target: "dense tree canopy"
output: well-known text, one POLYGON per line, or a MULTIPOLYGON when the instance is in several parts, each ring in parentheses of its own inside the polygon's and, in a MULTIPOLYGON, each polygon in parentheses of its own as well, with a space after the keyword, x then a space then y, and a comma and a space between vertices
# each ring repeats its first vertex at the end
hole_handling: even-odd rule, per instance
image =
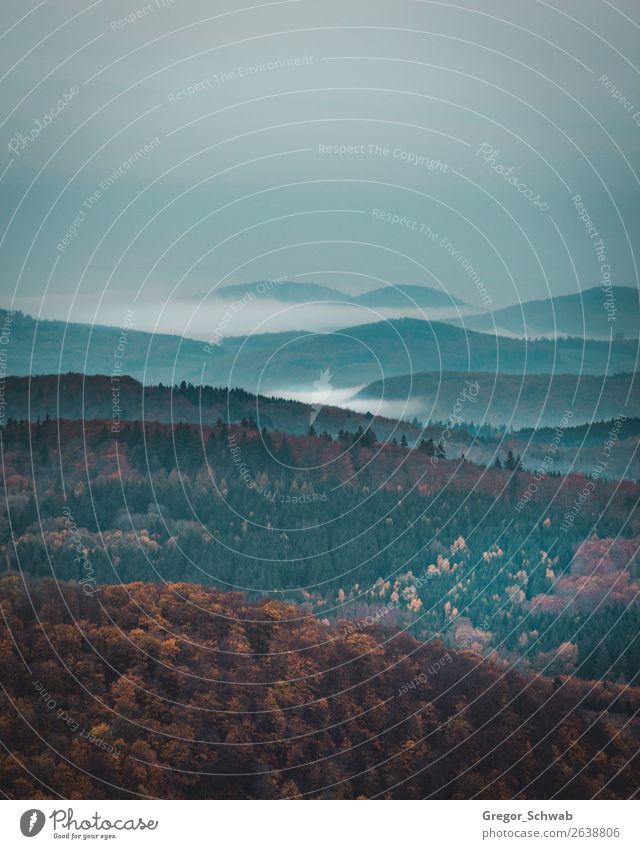
POLYGON ((2 686, 0 784, 18 798, 118 798, 132 796, 169 798, 423 798, 591 798, 627 798, 637 789, 640 774, 637 759, 639 690, 623 686, 524 676, 490 664, 462 645, 455 649, 437 641, 424 644, 374 628, 368 635, 340 621, 334 628, 301 608, 269 600, 249 605, 241 596, 191 584, 105 586, 89 596, 80 586, 12 577, 0 581, 0 603, 4 617, 0 658, 2 686))

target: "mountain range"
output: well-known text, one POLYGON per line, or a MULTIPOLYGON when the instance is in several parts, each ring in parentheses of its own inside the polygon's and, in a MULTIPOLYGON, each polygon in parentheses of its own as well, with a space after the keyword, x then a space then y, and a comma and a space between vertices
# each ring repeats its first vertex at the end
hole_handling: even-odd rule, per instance
POLYGON ((606 377, 586 374, 565 374, 561 373, 516 375, 491 373, 425 372, 377 381, 356 393, 350 401, 359 407, 363 401, 372 407, 383 402, 398 409, 406 408, 421 420, 447 420, 461 397, 460 414, 465 421, 482 422, 498 427, 508 424, 511 428, 545 426, 557 426, 568 409, 572 425, 605 419, 613 419, 621 413, 627 416, 640 416, 640 398, 636 374, 621 374, 606 377), (468 391, 473 384, 473 395, 468 391))
MULTIPOLYGON (((221 421, 238 425, 264 428, 297 436, 309 433, 311 422, 316 433, 339 439, 341 433, 369 432, 379 441, 407 440, 409 447, 440 440, 460 394, 466 389, 468 401, 459 412, 462 423, 450 429, 445 454, 452 459, 464 456, 471 461, 489 466, 509 452, 521 456, 523 468, 534 470, 542 464, 549 471, 592 471, 602 456, 603 447, 632 385, 629 374, 605 379, 581 376, 571 416, 566 416, 564 403, 576 389, 576 378, 558 375, 551 392, 555 406, 543 403, 549 386, 549 375, 526 378, 521 401, 514 414, 512 400, 518 395, 521 378, 500 375, 494 383, 492 375, 452 373, 442 375, 438 392, 436 375, 415 375, 414 382, 419 391, 437 391, 437 401, 416 411, 422 422, 375 415, 364 408, 376 408, 376 401, 366 398, 367 390, 359 393, 362 397, 346 403, 360 407, 360 411, 327 403, 314 405, 276 397, 257 396, 242 390, 182 383, 175 386, 145 386, 126 375, 114 383, 109 376, 72 373, 60 375, 6 378, 7 415, 10 420, 103 421, 109 430, 114 422, 114 387, 117 392, 117 427, 126 422, 188 423, 205 429, 221 421), (598 415, 609 415, 611 419, 587 425, 590 399, 601 394, 598 415), (551 464, 544 462, 564 417, 565 421, 551 464), (496 428, 490 425, 502 415, 504 420, 496 428)), ((617 435, 616 448, 609 456, 601 476, 640 480, 640 458, 636 449, 640 432, 638 404, 633 397, 626 409, 627 419, 617 435)), ((401 390, 404 378, 389 380, 389 391, 401 390)), ((404 416, 413 414, 416 403, 404 409, 404 416)))
POLYGON ((386 285, 358 295, 353 295, 325 285, 315 283, 268 280, 223 286, 212 291, 209 296, 240 300, 248 294, 290 303, 307 303, 317 301, 336 301, 362 306, 411 310, 422 308, 452 309, 456 307, 469 307, 463 301, 446 292, 422 285, 386 285))

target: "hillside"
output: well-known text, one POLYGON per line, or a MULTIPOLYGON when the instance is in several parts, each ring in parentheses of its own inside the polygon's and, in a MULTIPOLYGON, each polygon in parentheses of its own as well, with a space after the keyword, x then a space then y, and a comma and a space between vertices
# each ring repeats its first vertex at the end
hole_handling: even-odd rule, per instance
POLYGON ((414 310, 416 307, 421 308, 453 309, 457 307, 468 307, 465 302, 444 291, 425 286, 413 285, 388 285, 365 293, 354 298, 354 302, 361 305, 370 307, 414 310))
MULTIPOLYGON (((71 419, 112 419, 115 391, 117 395, 117 421, 144 420, 162 422, 186 422, 211 426, 219 420, 235 423, 245 420, 259 421, 261 427, 281 430, 293 434, 306 434, 312 421, 317 432, 325 430, 334 435, 342 428, 371 426, 372 416, 327 404, 314 406, 294 400, 253 394, 239 388, 204 386, 183 382, 172 387, 161 385, 144 385, 126 374, 116 381, 105 375, 83 375, 76 372, 59 375, 43 375, 32 377, 10 377, 6 379, 7 416, 13 420, 54 418, 71 419)), ((374 425, 382 438, 392 434, 399 424, 395 420, 376 416, 374 425)), ((416 428, 408 428, 407 433, 419 433, 416 428)))
POLYGON ((462 323, 467 329, 510 334, 533 339, 542 337, 571 336, 606 339, 619 334, 631 338, 638 338, 640 326, 640 308, 637 288, 614 286, 611 303, 614 307, 605 307, 606 295, 600 287, 589 288, 581 293, 529 301, 487 314, 465 317, 462 323), (610 315, 615 319, 609 322, 610 315))
MULTIPOLYGON (((182 384, 174 386, 146 386, 125 375, 115 383, 107 376, 72 374, 6 378, 6 415, 9 420, 81 419, 114 421, 114 391, 118 392, 115 421, 180 422, 211 426, 222 421, 230 423, 259 423, 260 427, 296 435, 306 435, 312 422, 315 433, 337 437, 341 431, 373 430, 378 440, 407 440, 410 445, 440 440, 454 408, 461 387, 469 387, 465 374, 445 375, 438 404, 420 409, 420 397, 403 411, 408 417, 415 408, 425 425, 413 417, 411 422, 321 403, 312 405, 276 397, 257 396, 240 389, 182 384), (426 421, 429 411, 434 416, 426 421)), ((481 425, 480 413, 487 402, 482 390, 493 386, 493 376, 474 375, 481 389, 459 414, 468 421, 454 425, 447 439, 446 455, 455 459, 463 454, 472 461, 490 466, 499 457, 505 458, 509 450, 521 456, 523 467, 534 471, 544 461, 557 436, 555 429, 565 413, 560 403, 555 418, 547 406, 542 421, 554 421, 550 428, 505 430, 509 410, 517 391, 507 376, 497 378, 504 389, 504 419, 492 414, 499 401, 492 399, 485 422, 481 425), (486 424, 496 418, 496 427, 486 424)), ((574 405, 574 415, 562 433, 562 440, 545 466, 548 472, 593 471, 614 423, 612 419, 581 427, 578 408, 574 405)), ((640 454, 637 449, 640 434, 640 418, 628 418, 617 432, 616 449, 609 455, 602 477, 640 479, 640 454)), ((605 409, 614 394, 614 410, 622 409, 629 383, 628 375, 608 379, 599 409, 605 409)), ((528 396, 535 398, 534 386, 529 386, 518 409, 518 421, 536 421, 539 411, 528 396)), ((588 407, 590 398, 595 398, 602 379, 583 376, 579 384, 588 394, 579 396, 588 407)), ((437 379, 431 375, 415 375, 417 386, 431 386, 437 379)), ((377 409, 377 399, 359 399, 356 406, 377 409)), ((403 378, 387 381, 387 390, 404 389, 403 378)), ((565 376, 568 380, 559 382, 568 394, 574 378, 565 376)), ((548 375, 529 379, 545 386, 548 375)), ((636 392, 627 410, 636 409, 636 392)), ((390 402, 402 410, 404 401, 390 402)), ((520 378, 512 378, 519 386, 520 378)))
POLYGON ((485 423, 495 426, 507 425, 514 429, 525 427, 558 426, 568 409, 572 413, 571 422, 573 426, 602 419, 613 419, 623 411, 628 417, 640 416, 640 394, 638 390, 637 377, 632 374, 621 374, 605 377, 582 374, 529 374, 522 376, 481 372, 466 373, 446 372, 440 374, 428 372, 390 378, 370 384, 354 395, 352 401, 366 401, 373 406, 382 401, 408 401, 409 413, 423 420, 445 420, 450 416, 458 398, 464 398, 458 413, 466 422, 485 423), (476 384, 473 396, 461 394, 471 384, 476 384))

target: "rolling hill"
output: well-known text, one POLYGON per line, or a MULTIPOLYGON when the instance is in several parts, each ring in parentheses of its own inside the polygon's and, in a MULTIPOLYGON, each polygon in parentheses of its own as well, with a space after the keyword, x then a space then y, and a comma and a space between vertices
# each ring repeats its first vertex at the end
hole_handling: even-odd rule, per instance
POLYGON ((384 308, 403 309, 428 308, 449 309, 468 306, 465 302, 445 292, 427 286, 411 285, 401 285, 395 286, 389 285, 365 293, 356 297, 354 302, 364 306, 384 308))
POLYGON ((127 374, 146 384, 177 383, 183 380, 217 386, 241 386, 248 391, 281 396, 297 389, 312 394, 322 373, 329 374, 332 389, 357 387, 411 372, 444 371, 522 373, 610 374, 635 371, 638 341, 618 339, 612 343, 574 338, 531 342, 465 330, 446 323, 412 319, 398 319, 353 327, 329 333, 288 332, 224 338, 219 345, 173 335, 150 333, 114 327, 41 320, 15 312, 6 357, 6 375, 20 376, 83 371, 87 374, 127 374))
MULTIPOLYGON (((311 422, 316 433, 339 438, 341 432, 368 432, 381 442, 406 439, 410 447, 440 440, 461 388, 470 377, 460 373, 443 375, 443 391, 430 419, 418 410, 424 424, 370 413, 367 408, 376 409, 376 400, 353 402, 359 411, 326 403, 312 405, 282 398, 259 396, 241 390, 181 383, 175 386, 145 386, 127 375, 114 384, 109 376, 71 373, 62 375, 6 378, 7 415, 9 420, 31 420, 102 421, 110 428, 114 420, 114 387, 117 392, 117 422, 188 423, 205 429, 221 421, 247 426, 264 428, 296 436, 308 434, 311 422), (450 403, 448 413, 442 399, 446 396, 450 403)), ((566 409, 559 402, 555 417, 547 406, 543 421, 554 423, 532 430, 540 412, 536 403, 518 406, 517 422, 525 425, 523 429, 506 431, 504 425, 479 427, 484 400, 481 389, 490 386, 491 375, 473 375, 478 382, 477 400, 460 413, 475 421, 474 427, 467 422, 451 428, 445 451, 449 458, 465 456, 467 460, 490 467, 499 456, 504 461, 509 451, 521 456, 523 468, 535 470, 542 464, 550 472, 591 472, 597 464, 614 421, 599 421, 590 425, 580 424, 579 404, 574 406, 575 414, 563 431, 561 440, 550 461, 544 462, 566 409)), ((603 478, 640 479, 640 457, 637 448, 640 431, 640 418, 628 418, 618 433, 615 447, 601 473, 603 478)), ((629 376, 607 379, 600 410, 616 408, 615 399, 621 400, 629 385, 629 376)), ((508 394, 516 398, 518 378, 499 376, 500 390, 496 392, 496 409, 502 399, 506 423, 509 419, 508 394)), ((588 393, 598 378, 581 378, 580 402, 588 403, 588 393)), ((546 376, 532 379, 526 391, 539 399, 546 376)), ((570 375, 556 384, 558 391, 570 392, 570 375)), ((418 386, 433 379, 432 375, 416 375, 418 386)), ((402 384, 401 378, 389 382, 392 389, 402 384)), ((404 412, 405 416, 413 415, 411 405, 404 412)), ((492 421, 491 405, 486 420, 492 421)), ((636 402, 627 409, 637 409, 636 402)))
POLYGON ((304 303, 316 301, 351 301, 351 296, 340 291, 320 284, 284 281, 269 280, 223 286, 209 293, 211 297, 240 300, 248 294, 290 303, 304 303))
POLYGON ((473 651, 453 649, 436 639, 424 642, 371 629, 353 634, 359 623, 328 627, 303 608, 272 601, 251 604, 239 594, 179 583, 103 587, 99 599, 87 598, 78 584, 33 580, 25 587, 16 575, 0 580, 0 600, 23 663, 18 662, 8 636, 2 644, 0 661, 7 672, 0 702, 5 737, 12 742, 0 752, 0 770, 14 798, 37 799, 193 799, 362 799, 380 796, 397 799, 521 798, 526 799, 629 799, 640 780, 636 754, 640 740, 637 688, 571 679, 532 678, 494 665, 473 651), (85 733, 70 734, 54 711, 40 708, 42 698, 26 668, 46 682, 51 700, 66 707, 85 733), (48 640, 31 636, 35 617, 48 640), (84 639, 76 638, 77 616, 81 618, 84 639), (47 782, 37 779, 46 768, 47 782))
POLYGON ((640 397, 636 375, 622 374, 605 377, 585 374, 531 374, 520 376, 504 374, 447 372, 440 374, 428 372, 391 378, 368 385, 353 397, 353 401, 366 401, 373 405, 382 400, 403 402, 409 398, 411 414, 425 420, 446 420, 451 414, 458 398, 463 398, 459 414, 465 421, 482 422, 498 427, 507 424, 512 428, 542 426, 557 426, 568 408, 572 414, 571 423, 576 425, 601 419, 611 419, 623 412, 627 417, 640 415, 640 397), (468 382, 477 383, 474 396, 462 394, 468 382))
POLYGON ((446 292, 422 285, 386 285, 359 295, 353 295, 325 285, 311 282, 301 282, 273 280, 268 280, 221 286, 208 293, 210 297, 240 300, 248 294, 290 303, 305 303, 317 301, 343 301, 351 304, 378 308, 415 310, 417 308, 453 309, 468 306, 465 302, 446 292))
POLYGON ((590 288, 580 293, 546 299, 528 301, 489 313, 464 318, 464 326, 472 330, 502 333, 531 339, 544 337, 567 336, 607 339, 618 334, 637 339, 640 327, 640 310, 637 288, 615 286, 612 290, 612 307, 605 307, 606 297, 604 291, 599 287, 590 288), (609 321, 610 313, 615 320, 609 321))
MULTIPOLYGON (((238 388, 203 386, 183 383, 171 387, 162 385, 146 386, 126 374, 115 383, 109 376, 69 373, 61 375, 45 375, 30 377, 10 377, 6 379, 6 393, 11 402, 6 406, 9 419, 34 421, 47 419, 84 420, 113 420, 114 389, 117 393, 117 421, 140 421, 168 423, 184 422, 211 427, 219 420, 232 423, 259 420, 260 427, 280 430, 289 434, 306 434, 312 421, 317 432, 325 431, 335 436, 341 429, 354 431, 361 427, 365 429, 374 425, 376 434, 382 439, 393 436, 399 426, 397 420, 357 412, 328 404, 312 405, 289 399, 254 395, 238 388)), ((409 438, 418 439, 420 429, 404 424, 401 432, 409 438)))

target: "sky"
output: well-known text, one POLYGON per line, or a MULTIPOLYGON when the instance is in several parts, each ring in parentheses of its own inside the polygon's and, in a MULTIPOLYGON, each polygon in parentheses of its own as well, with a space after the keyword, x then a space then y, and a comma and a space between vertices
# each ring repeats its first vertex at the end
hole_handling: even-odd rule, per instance
MULTIPOLYGON (((3 283, 2 304, 47 317, 115 324, 131 308, 136 327, 205 335, 216 319, 215 287, 269 278, 322 282, 353 295, 387 284, 422 284, 446 291, 480 311, 606 284, 637 286, 640 108, 637 62, 640 12, 632 0, 607 0, 412 2, 286 0, 263 4, 174 0, 29 1, 3 8, 0 32, 0 88, 4 105, 0 130, 0 267, 3 283)), ((260 320, 260 309, 245 310, 234 326, 241 333, 260 320)), ((325 313, 296 314, 294 325, 325 324, 325 313)), ((350 324, 369 319, 350 310, 350 324)))

